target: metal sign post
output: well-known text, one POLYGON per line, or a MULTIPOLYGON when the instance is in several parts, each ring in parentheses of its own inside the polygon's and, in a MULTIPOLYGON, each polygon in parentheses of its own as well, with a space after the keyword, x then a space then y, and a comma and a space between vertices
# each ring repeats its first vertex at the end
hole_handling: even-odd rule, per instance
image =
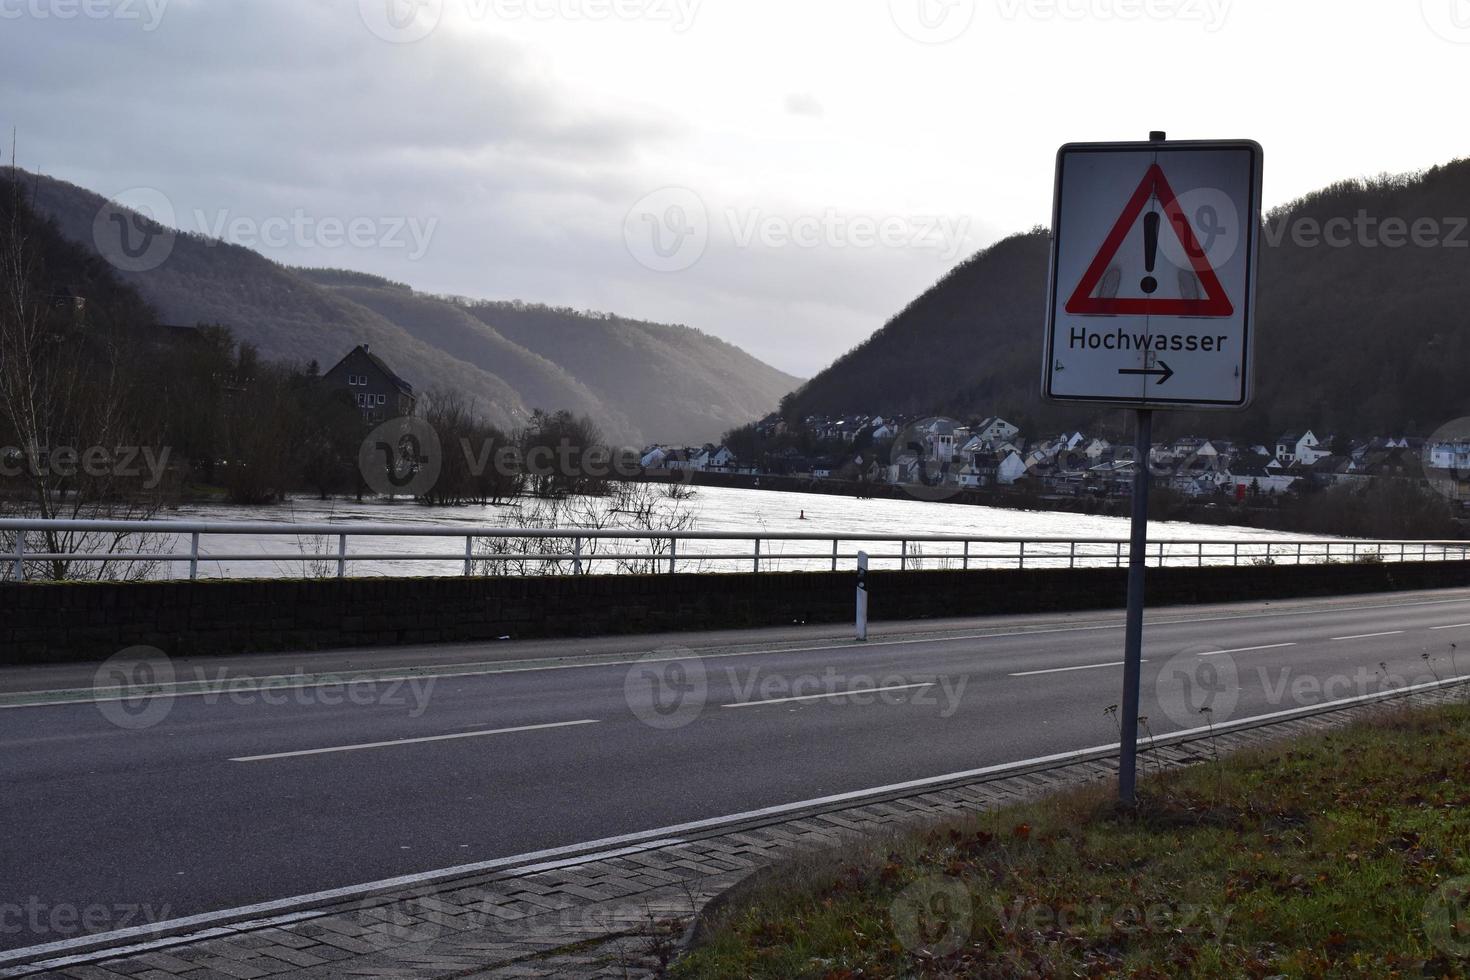
POLYGON ((1135 448, 1137 459, 1132 491, 1132 514, 1126 614, 1124 678, 1122 707, 1119 782, 1119 800, 1130 805, 1135 802, 1137 739, 1140 704, 1141 650, 1143 622, 1149 488, 1150 484, 1149 461, 1152 439, 1152 410, 1135 410, 1135 448))
POLYGON ((867 580, 869 557, 866 552, 859 552, 858 559, 856 594, 856 640, 866 642, 868 630, 868 599, 867 580))
POLYGON ((1252 338, 1263 160, 1261 146, 1251 141, 1168 142, 1165 133, 1154 132, 1147 143, 1068 144, 1058 154, 1043 384, 1044 396, 1054 401, 1110 404, 1134 410, 1136 467, 1133 483, 1118 797, 1127 805, 1135 804, 1152 418, 1154 408, 1241 409, 1251 400, 1252 338))

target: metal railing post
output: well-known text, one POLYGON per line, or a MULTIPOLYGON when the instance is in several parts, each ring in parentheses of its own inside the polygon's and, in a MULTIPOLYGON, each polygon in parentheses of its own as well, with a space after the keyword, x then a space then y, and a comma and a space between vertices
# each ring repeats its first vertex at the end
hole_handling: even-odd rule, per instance
POLYGON ((969 571, 970 553, 970 546, 971 542, 967 539, 963 545, 963 571, 969 571))
POLYGON ((906 571, 907 566, 908 544, 908 540, 901 541, 901 571, 906 571))
POLYGON ((1070 542, 1069 555, 1069 569, 1076 569, 1076 557, 1077 543, 1075 541, 1070 542))
POLYGON ((473 566, 473 545, 474 539, 473 535, 467 535, 465 542, 465 552, 463 572, 465 577, 471 577, 473 566))
POLYGON ((198 573, 200 535, 198 532, 192 532, 191 537, 190 563, 190 581, 197 581, 198 573))
POLYGON ((757 537, 754 541, 754 572, 759 574, 760 570, 761 542, 757 537))
POLYGON ((1204 567, 1204 542, 1202 541, 1197 543, 1198 545, 1198 567, 1204 567))
POLYGON ((1018 558, 1018 569, 1024 569, 1024 565, 1026 553, 1026 544, 1023 540, 1019 545, 1018 558))
POLYGON ((583 539, 577 536, 574 540, 574 574, 579 575, 583 574, 582 554, 583 544, 583 539))
POLYGON ((838 569, 838 553, 839 539, 833 538, 831 570, 835 573, 838 569))
POLYGON ((1296 563, 1299 567, 1302 563, 1302 550, 1303 546, 1301 542, 1298 542, 1297 547, 1297 552, 1296 563))
POLYGON ((1239 541, 1233 543, 1232 560, 1232 567, 1238 567, 1239 561, 1239 541))
POLYGON ((345 532, 338 535, 338 541, 337 579, 345 578, 346 564, 345 558, 347 543, 347 535, 345 532))
POLYGON ((676 574, 677 550, 678 538, 670 537, 670 559, 669 572, 671 575, 676 574))

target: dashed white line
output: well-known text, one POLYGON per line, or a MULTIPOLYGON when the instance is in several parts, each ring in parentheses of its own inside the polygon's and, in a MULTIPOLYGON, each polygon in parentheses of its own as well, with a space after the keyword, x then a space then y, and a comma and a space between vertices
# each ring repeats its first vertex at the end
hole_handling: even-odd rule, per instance
POLYGON ((1334 641, 1342 641, 1381 637, 1404 634, 1406 630, 1391 631, 1335 637, 1331 638, 1334 641))
POLYGON ((1215 651, 1199 654, 1203 657, 1262 651, 1267 650, 1278 649, 1295 646, 1297 642, 1288 642, 1276 644, 1266 645, 1215 651))
MULTIPOLYGON (((1105 663, 1024 672, 1012 673, 1008 676, 1015 677, 1027 677, 1075 671, 1121 666, 1125 665, 1123 661, 1105 663)), ((1150 662, 1145 658, 1141 663, 1150 662)))
POLYGON ((573 721, 451 734, 375 742, 233 758, 229 762, 254 762, 314 755, 355 751, 404 745, 443 741, 588 725, 598 723, 598 720, 579 720, 573 721))
POLYGON ((928 687, 933 686, 936 682, 930 682, 875 688, 865 688, 803 696, 797 696, 757 701, 749 701, 724 704, 723 708, 737 708, 853 696, 861 696, 879 693, 928 687))
POLYGON ((1444 630, 1453 629, 1470 628, 1470 623, 1465 624, 1457 624, 1441 626, 1431 627, 1430 630, 1444 630))

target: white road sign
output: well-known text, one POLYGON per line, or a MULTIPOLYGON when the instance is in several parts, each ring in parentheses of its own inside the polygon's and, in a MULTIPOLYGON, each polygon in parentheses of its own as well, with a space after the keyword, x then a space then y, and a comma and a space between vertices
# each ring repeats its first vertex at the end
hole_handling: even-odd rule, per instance
POLYGON ((1089 144, 1068 144, 1058 154, 1044 393, 1054 400, 1103 402, 1133 407, 1240 408, 1251 399, 1251 338, 1259 232, 1263 151, 1252 141, 1089 144))

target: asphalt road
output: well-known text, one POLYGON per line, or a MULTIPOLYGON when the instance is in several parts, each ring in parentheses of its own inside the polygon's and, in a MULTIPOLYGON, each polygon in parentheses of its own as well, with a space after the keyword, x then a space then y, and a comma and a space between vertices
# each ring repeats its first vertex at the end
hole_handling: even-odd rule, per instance
MULTIPOLYGON (((924 626, 922 636, 892 625, 865 646, 799 631, 756 639, 728 636, 698 655, 673 650, 629 662, 636 641, 559 645, 595 663, 528 661, 481 649, 389 651, 311 661, 311 670, 382 670, 413 663, 413 677, 379 681, 312 678, 315 687, 241 679, 229 691, 71 704, 77 693, 34 693, 83 676, 74 668, 1 672, 0 765, 0 950, 27 947, 92 932, 236 907, 1108 743, 1117 729, 1106 709, 1120 700, 1122 616, 1100 614, 924 626), (68 925, 67 909, 91 920, 68 925)), ((1376 691, 1397 684, 1470 673, 1470 590, 1160 612, 1145 631, 1142 710, 1156 735, 1376 691)), ((177 680, 240 678, 244 660, 172 664, 177 680)), ((538 645, 538 658, 555 656, 558 643, 538 645)), ((283 659, 261 662, 291 674, 283 659)))

